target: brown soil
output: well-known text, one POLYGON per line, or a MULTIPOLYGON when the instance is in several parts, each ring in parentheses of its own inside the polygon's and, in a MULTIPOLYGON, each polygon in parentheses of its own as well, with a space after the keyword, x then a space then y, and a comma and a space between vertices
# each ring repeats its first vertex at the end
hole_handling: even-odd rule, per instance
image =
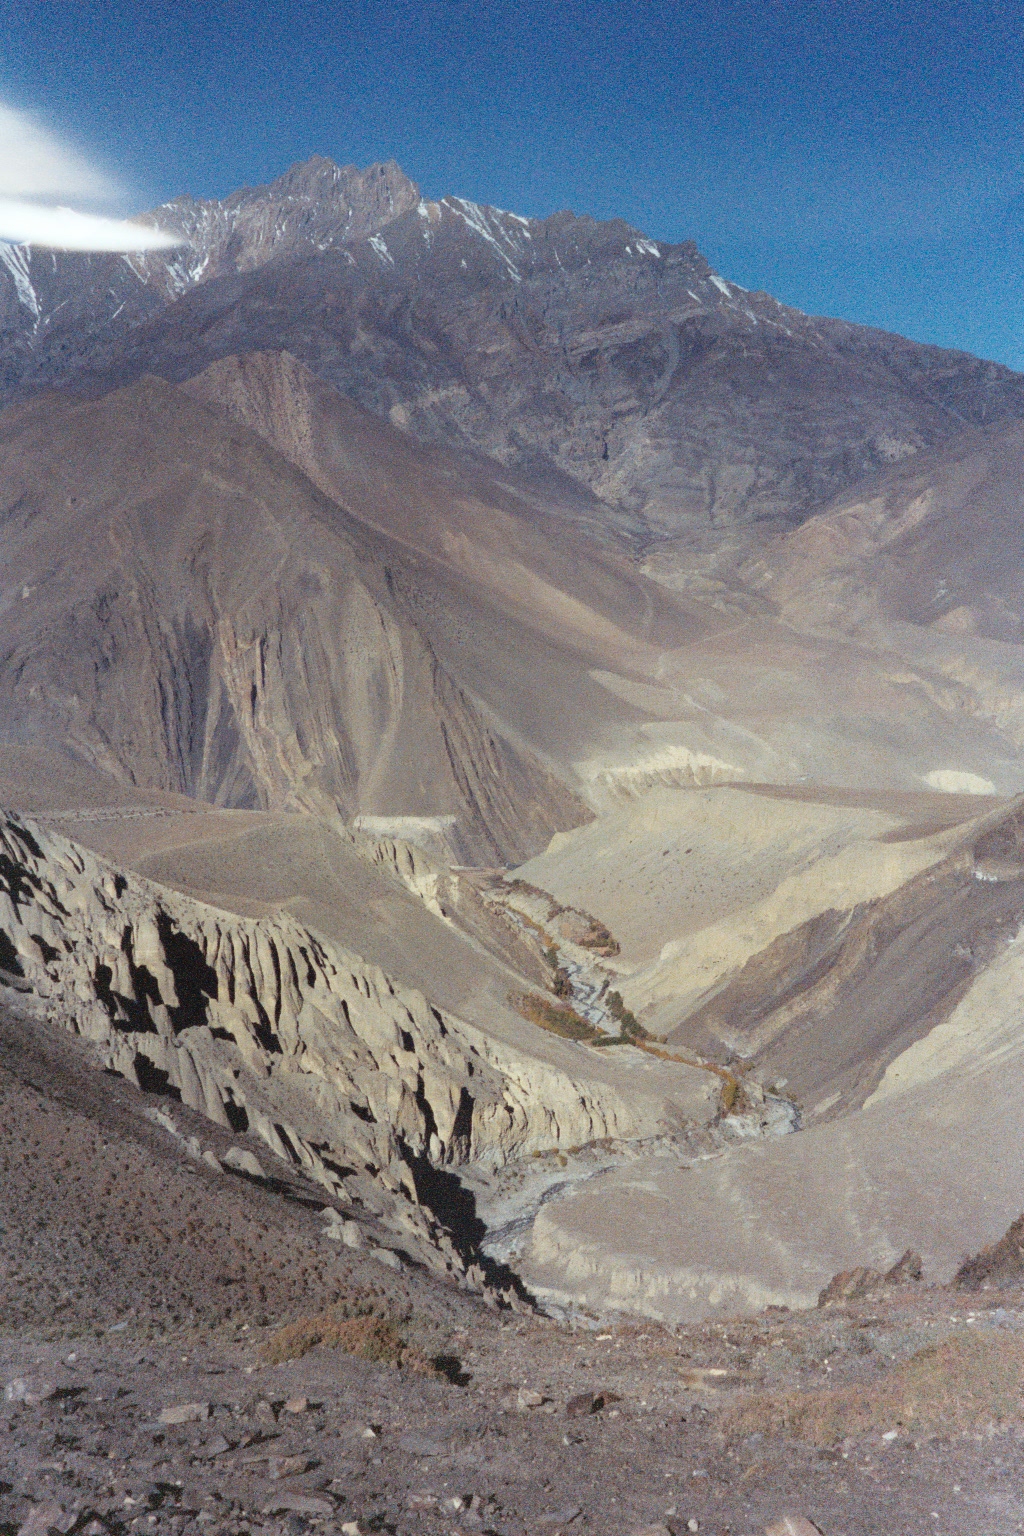
MULTIPOLYGON (((1024 1458, 1024 1298, 1018 1290, 985 1290, 966 1314, 962 1292, 912 1281, 840 1306, 668 1330, 653 1323, 580 1319, 576 1327, 489 1310, 477 1299, 408 1265, 397 1272, 323 1237, 317 1189, 257 1149, 271 1177, 262 1183, 199 1164, 144 1111, 169 1106, 181 1129, 216 1147, 219 1128, 92 1069, 85 1045, 6 1012, 0 1019, 0 1091, 3 1095, 0 1383, 12 1388, 0 1407, 0 1532, 12 1536, 29 1516, 72 1532, 203 1536, 326 1536, 348 1522, 405 1536, 473 1531, 512 1536, 567 1529, 617 1536, 658 1524, 681 1536, 692 1519, 709 1536, 752 1536, 787 1513, 811 1519, 826 1536, 892 1536, 893 1531, 1005 1534, 1019 1529, 1024 1458), (208 1403, 210 1416, 178 1425, 159 1421, 165 1407, 208 1403), (544 1401, 521 1407, 520 1388, 544 1401)), ((352 1211, 372 1241, 373 1213, 352 1211)))
POLYGON ((965 1290, 974 1291, 996 1287, 1018 1287, 1024 1280, 1024 1216, 1020 1216, 998 1242, 985 1248, 979 1253, 965 1260, 956 1277, 957 1283, 965 1290))

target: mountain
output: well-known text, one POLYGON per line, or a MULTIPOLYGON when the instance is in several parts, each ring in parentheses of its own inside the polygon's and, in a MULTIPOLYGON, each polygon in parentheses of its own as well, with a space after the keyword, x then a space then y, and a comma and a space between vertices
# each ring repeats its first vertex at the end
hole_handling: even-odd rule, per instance
POLYGON ((173 1104, 216 1125, 220 1157, 254 1158, 252 1143, 402 1246, 405 1259, 490 1300, 594 1319, 622 1308, 678 1322, 732 1309, 809 1305, 837 1268, 892 1267, 910 1245, 940 1281, 1019 1216, 1013 1092, 992 1112, 1000 1072, 1016 1063, 1017 936, 1024 921, 1024 545, 1024 378, 989 363, 789 309, 714 274, 698 250, 566 213, 535 221, 451 197, 428 202, 393 162, 359 171, 319 159, 217 203, 180 199, 151 216, 189 236, 184 250, 129 259, 0 251, 0 983, 33 1027, 49 1022, 83 1038, 91 1061, 171 1115, 173 1104))
POLYGON ((888 792, 919 789, 931 774, 964 774, 991 790, 1015 787, 1019 748, 991 708, 950 708, 947 683, 923 664, 894 673, 890 658, 840 635, 802 634, 765 611, 732 610, 653 581, 619 550, 596 499, 577 486, 543 497, 533 478, 470 453, 426 445, 337 394, 286 353, 224 359, 179 387, 150 376, 97 398, 42 394, 0 415, 1 547, 7 598, 0 616, 0 719, 5 740, 42 748, 58 743, 124 782, 238 809, 291 810, 410 828, 412 840, 433 847, 439 835, 456 863, 516 864, 607 805, 655 786, 756 778, 791 784, 806 778, 888 792))
POLYGON ((8 400, 54 384, 95 391, 154 373, 177 383, 230 354, 287 350, 338 391, 425 441, 475 448, 507 465, 568 475, 619 513, 637 541, 705 544, 734 522, 794 523, 885 466, 947 443, 965 427, 1024 417, 1024 380, 1000 366, 843 322, 809 317, 720 277, 692 244, 654 241, 622 221, 599 222, 565 212, 537 221, 449 196, 429 202, 393 162, 359 171, 317 157, 265 187, 240 191, 221 202, 180 198, 150 215, 192 242, 185 251, 126 257, 62 255, 4 247, 0 254, 0 389, 8 400))
MULTIPOLYGON (((130 781, 236 807, 295 808, 334 814, 440 818, 455 825, 462 853, 476 862, 511 862, 590 813, 543 753, 551 738, 535 721, 539 678, 583 719, 569 739, 586 740, 617 707, 587 675, 588 665, 627 668, 692 630, 678 601, 611 557, 568 552, 557 524, 543 540, 534 510, 478 467, 475 482, 466 475, 454 518, 443 520, 451 494, 442 463, 392 427, 337 398, 323 415, 346 454, 332 500, 261 438, 195 397, 226 394, 217 378, 202 377, 189 394, 152 377, 96 401, 46 397, 7 412, 3 426, 4 566, 12 595, 2 643, 5 734, 26 744, 62 740, 87 761, 130 781), (410 523, 408 498, 414 490, 420 527, 410 523), (522 651, 529 633, 529 676, 522 651)), ((273 381, 257 361, 237 375, 273 381)))

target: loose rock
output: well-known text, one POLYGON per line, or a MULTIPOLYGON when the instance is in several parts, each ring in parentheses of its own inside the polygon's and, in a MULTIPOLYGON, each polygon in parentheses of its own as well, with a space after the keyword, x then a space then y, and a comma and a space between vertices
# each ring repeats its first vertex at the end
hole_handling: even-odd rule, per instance
POLYGON ((227 1452, 232 1448, 229 1442, 222 1436, 218 1436, 206 1443, 197 1454, 206 1459, 212 1459, 227 1452))
POLYGON ((316 1465, 315 1460, 307 1454, 296 1454, 296 1455, 268 1458, 269 1475, 272 1480, 279 1480, 306 1472, 316 1465))
POLYGON ((298 1494, 283 1492, 274 1495, 268 1503, 263 1506, 262 1513, 269 1515, 292 1513, 323 1517, 333 1515, 334 1503, 325 1496, 298 1494))
POLYGON ((264 1179, 266 1175, 257 1157, 249 1150, 231 1146, 222 1156, 221 1161, 224 1166, 238 1172, 244 1173, 255 1178, 264 1179))
POLYGON ((51 1532, 57 1532, 64 1536, 75 1524, 78 1518, 77 1513, 67 1511, 59 1504, 51 1502, 36 1505, 29 1514, 18 1530, 18 1536, 47 1536, 51 1532))
POLYGON ((159 1415, 159 1423, 174 1425, 205 1421, 210 1415, 210 1403, 189 1403, 169 1406, 163 1409, 159 1415))
POLYGON ((4 1400, 11 1403, 23 1403, 27 1406, 35 1406, 54 1397, 58 1388, 52 1383, 36 1377, 23 1378, 19 1377, 6 1384, 4 1391, 4 1400))

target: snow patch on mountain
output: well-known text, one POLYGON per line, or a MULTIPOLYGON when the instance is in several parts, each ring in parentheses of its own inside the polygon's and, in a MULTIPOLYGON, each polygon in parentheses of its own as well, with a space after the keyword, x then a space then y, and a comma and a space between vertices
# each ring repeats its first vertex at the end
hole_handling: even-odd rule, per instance
POLYGON ((31 280, 29 265, 29 248, 24 245, 16 245, 0 242, 0 260, 10 273, 13 279, 19 302, 32 313, 37 322, 41 312, 40 304, 31 280))

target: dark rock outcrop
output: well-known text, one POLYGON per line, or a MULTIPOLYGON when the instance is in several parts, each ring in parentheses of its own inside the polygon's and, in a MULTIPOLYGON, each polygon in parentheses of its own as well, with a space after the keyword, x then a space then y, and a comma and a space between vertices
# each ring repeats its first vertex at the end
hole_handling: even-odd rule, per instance
POLYGON ((61 255, 0 246, 0 393, 8 398, 55 382, 99 389, 152 372, 180 381, 229 353, 287 349, 342 392, 425 439, 475 447, 507 463, 569 474, 630 520, 636 537, 706 539, 717 525, 768 519, 797 522, 846 487, 975 425, 1024 417, 1024 380, 1004 367, 840 321, 812 318, 719 277, 693 244, 652 241, 622 221, 599 222, 564 212, 536 221, 453 197, 427 202, 393 162, 359 171, 317 157, 265 187, 240 190, 221 202, 179 198, 151 215, 191 240, 186 251, 131 257, 61 255))

